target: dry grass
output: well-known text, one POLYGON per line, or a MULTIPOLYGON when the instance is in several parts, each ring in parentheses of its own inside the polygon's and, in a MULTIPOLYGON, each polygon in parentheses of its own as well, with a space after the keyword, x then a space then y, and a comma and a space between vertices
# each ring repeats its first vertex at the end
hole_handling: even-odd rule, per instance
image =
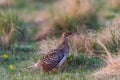
POLYGON ((14 26, 13 28, 13 25, 11 25, 9 31, 10 32, 6 32, 7 28, 3 28, 1 31, 2 35, 1 33, 0 38, 2 46, 6 47, 6 48, 10 46, 11 37, 12 37, 16 30, 14 26))
POLYGON ((94 74, 95 79, 100 80, 109 80, 107 79, 112 80, 118 80, 120 77, 120 58, 114 58, 116 57, 113 58, 110 53, 102 42, 98 40, 98 44, 99 44, 103 47, 107 54, 107 56, 105 57, 107 57, 106 61, 107 65, 100 70, 94 74))
POLYGON ((77 56, 79 52, 84 52, 88 54, 88 56, 92 56, 94 52, 94 51, 93 47, 95 42, 94 43, 94 39, 93 39, 87 35, 83 34, 78 34, 80 35, 74 35, 73 38, 72 36, 70 40, 71 52, 74 53, 75 56, 77 56))
MULTIPOLYGON (((101 40, 98 42, 102 47, 103 47, 107 54, 106 58, 105 62, 106 60, 107 65, 103 68, 94 74, 96 79, 97 79, 104 80, 102 79, 106 80, 110 79, 111 80, 119 80, 120 76, 119 78, 120 74, 120 58, 118 57, 112 57, 110 52, 109 52, 105 46, 106 44, 106 46, 110 45, 108 46, 114 45, 118 46, 116 47, 119 48, 120 34, 120 22, 119 18, 120 20, 119 16, 117 19, 116 17, 113 21, 113 22, 112 26, 108 27, 107 26, 104 30, 103 29, 101 33, 99 33, 97 39, 101 40)), ((118 53, 119 55, 119 52, 118 53)))
MULTIPOLYGON (((74 53, 78 53, 82 51, 83 52, 87 53, 89 55, 98 54, 99 52, 99 55, 105 53, 103 49, 101 49, 101 48, 97 43, 97 39, 101 41, 105 46, 110 49, 112 45, 115 49, 115 51, 119 51, 120 49, 119 50, 120 43, 119 45, 120 37, 120 22, 119 18, 120 20, 119 16, 118 18, 116 18, 113 20, 111 26, 109 22, 109 25, 106 25, 109 27, 104 27, 104 28, 100 30, 102 31, 96 32, 98 33, 91 31, 93 32, 89 32, 84 34, 81 33, 77 35, 75 35, 71 38, 70 42, 71 48, 74 52, 74 53)), ((88 32, 84 30, 82 30, 85 32, 88 32)))
MULTIPOLYGON (((0 18, 0 21, 1 23, 0 23, 0 44, 1 46, 9 47, 11 41, 11 39, 14 33, 16 32, 16 25, 14 24, 13 23, 12 20, 13 18, 10 17, 13 17, 11 14, 11 13, 6 14, 3 12, 0 13, 0 16, 1 18, 0 18)), ((14 18, 15 18, 15 17, 14 18)))
POLYGON ((6 48, 10 47, 11 43, 12 45, 13 43, 18 41, 19 39, 19 41, 23 40, 24 33, 25 29, 23 25, 23 22, 18 19, 17 14, 13 13, 10 11, 6 12, 2 11, 0 13, 0 23, 1 21, 0 26, 0 46, 2 46, 2 48, 6 48))
POLYGON ((119 46, 120 36, 120 18, 115 18, 112 23, 111 26, 109 22, 108 27, 103 28, 101 31, 101 32, 98 33, 96 38, 100 40, 101 42, 102 40, 102 44, 103 42, 106 46, 115 45, 118 47, 119 46))
MULTIPOLYGON (((111 64, 108 63, 106 67, 105 65, 105 67, 101 69, 97 72, 94 74, 95 78, 95 79, 100 80, 109 80, 107 79, 112 80, 119 80, 120 76, 120 58, 116 58, 112 60, 112 64, 110 63, 111 64)), ((109 61, 108 60, 108 62, 109 62, 109 61)))

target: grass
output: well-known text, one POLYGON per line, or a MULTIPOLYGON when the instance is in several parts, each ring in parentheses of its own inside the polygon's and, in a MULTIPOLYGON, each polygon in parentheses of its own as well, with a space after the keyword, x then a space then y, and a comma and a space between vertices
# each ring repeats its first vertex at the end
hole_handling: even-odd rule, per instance
POLYGON ((100 79, 104 80, 109 79, 119 79, 120 72, 119 74, 120 67, 119 69, 120 65, 119 61, 120 61, 119 57, 116 57, 116 58, 112 56, 110 52, 108 51, 106 47, 102 42, 98 40, 98 44, 102 46, 102 49, 103 47, 107 55, 106 57, 106 61, 107 65, 97 72, 95 73, 94 77, 96 77, 96 79, 100 79))
MULTIPOLYGON (((75 58, 74 56, 72 60, 70 55, 68 58, 68 62, 66 70, 62 72, 55 74, 57 73, 52 73, 50 74, 44 73, 40 71, 36 71, 31 69, 27 69, 28 66, 33 64, 30 63, 36 63, 34 62, 38 61, 40 54, 33 55, 35 54, 35 52, 31 53, 33 52, 31 50, 27 52, 23 50, 19 51, 20 50, 16 51, 16 50, 7 54, 10 56, 6 59, 2 60, 1 64, 0 62, 1 67, 0 65, 0 71, 1 75, 0 76, 1 80, 7 80, 5 79, 14 80, 25 80, 23 79, 30 80, 40 79, 45 80, 45 79, 52 80, 77 80, 75 79, 80 80, 78 79, 88 80, 92 77, 90 76, 92 72, 99 68, 103 62, 102 60, 95 58, 88 59, 85 55, 82 55, 82 54, 75 58), (14 66, 13 67, 13 69, 10 69, 10 65, 14 66), (6 63, 7 61, 7 65, 6 63)), ((28 49, 28 47, 24 47, 24 49, 28 49)), ((32 46, 32 44, 28 45, 25 46, 32 46)), ((0 55, 2 55, 8 52, 5 52, 0 55)), ((34 51, 34 48, 29 48, 32 49, 34 51)))
MULTIPOLYGON (((87 80, 84 76, 84 74, 86 74, 86 73, 81 73, 81 75, 77 75, 77 73, 75 75, 73 75, 74 73, 67 73, 67 72, 65 72, 63 74, 62 73, 59 73, 59 74, 52 74, 52 75, 48 75, 48 74, 40 74, 39 72, 38 73, 33 73, 33 72, 28 71, 26 72, 26 70, 24 70, 24 73, 22 73, 22 72, 20 73, 22 77, 20 77, 18 76, 18 77, 11 77, 11 78, 9 78, 10 80, 24 80, 25 78, 26 80, 34 80, 35 79, 41 80, 42 79, 42 80, 46 80, 47 79, 47 80, 76 80, 77 79, 79 80, 79 78, 83 79, 83 80, 87 80), (82 76, 82 77, 79 77, 82 76), (25 73, 26 72, 26 73, 25 73), (31 75, 32 75, 32 76, 31 75), (77 76, 76 75, 77 75, 77 76), (76 77, 75 77, 76 76, 76 77)), ((0 78, 2 79, 5 80, 5 79, 8 79, 8 78, 0 78)), ((14 75, 14 74, 11 74, 11 75, 14 75)), ((17 74, 17 72, 16 73, 17 74)), ((19 73, 19 72, 18 72, 19 73)))
POLYGON ((0 11, 0 22, 1 20, 0 29, 1 27, 0 32, 0 41, 1 39, 0 44, 1 46, 5 46, 6 48, 9 47, 10 47, 10 45, 18 40, 20 40, 24 38, 24 32, 25 30, 24 23, 18 19, 18 16, 14 13, 13 13, 10 11, 6 12, 2 11, 0 11), (20 37, 17 37, 18 36, 20 37))
POLYGON ((100 67, 101 67, 104 62, 103 61, 103 60, 96 58, 91 58, 87 57, 84 53, 81 53, 77 56, 72 55, 74 54, 69 55, 68 59, 66 60, 68 61, 66 70, 62 72, 55 74, 57 73, 52 73, 50 74, 41 72, 43 71, 38 71, 30 69, 27 69, 27 67, 37 62, 42 55, 43 57, 43 53, 41 56, 41 53, 35 50, 37 50, 38 43, 36 46, 36 43, 32 42, 29 43, 23 44, 14 44, 11 48, 11 50, 7 51, 2 51, 0 54, 0 74, 1 72, 0 78, 3 80, 8 80, 6 79, 13 80, 24 80, 22 79, 31 80, 40 79, 44 80, 46 79, 51 80, 55 79, 53 80, 77 80, 75 79, 80 80, 78 79, 89 80, 91 77, 91 73, 98 69, 100 67), (2 57, 4 54, 8 54, 8 58, 2 57), (14 66, 13 67, 11 70, 10 65, 14 66))
MULTIPOLYGON (((39 79, 46 80, 44 79, 53 80, 74 80, 78 79, 77 80, 81 79, 86 80, 92 79, 91 74, 92 73, 102 66, 103 66, 104 61, 98 58, 91 58, 87 57, 84 53, 79 53, 79 55, 77 56, 75 56, 71 53, 67 59, 67 63, 68 61, 65 71, 55 74, 57 73, 55 73, 47 74, 49 73, 43 73, 42 71, 38 71, 30 69, 27 69, 28 66, 32 65, 38 61, 40 57, 44 56, 43 55, 41 51, 36 49, 38 45, 38 43, 32 42, 28 43, 20 44, 14 44, 9 51, 2 51, 0 54, 0 74, 1 72, 0 78, 3 80, 9 79, 10 80, 24 80, 22 79, 31 80, 39 79), (3 54, 8 54, 8 57, 6 58, 1 56, 5 55, 3 54), (11 70, 10 65, 14 66, 13 67, 11 70)), ((50 46, 49 42, 46 46, 50 46)))

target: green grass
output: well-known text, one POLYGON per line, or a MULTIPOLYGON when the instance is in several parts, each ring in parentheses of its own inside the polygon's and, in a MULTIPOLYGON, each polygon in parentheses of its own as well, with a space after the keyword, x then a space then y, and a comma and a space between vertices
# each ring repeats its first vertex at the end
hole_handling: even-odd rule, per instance
MULTIPOLYGON (((89 80, 90 78, 90 76, 85 76, 89 73, 87 72, 80 72, 82 71, 76 72, 66 72, 54 74, 54 73, 51 74, 43 73, 39 71, 35 71, 24 69, 20 70, 16 70, 12 71, 9 70, 4 73, 7 75, 2 75, 0 76, 2 80, 9 80, 7 79, 12 80, 25 80, 23 79, 30 80, 37 80, 35 79, 42 80, 47 80, 45 79, 50 80, 77 80, 75 79, 79 80, 83 79, 84 80, 89 80)), ((3 70, 4 72, 4 68, 0 68, 3 70)))

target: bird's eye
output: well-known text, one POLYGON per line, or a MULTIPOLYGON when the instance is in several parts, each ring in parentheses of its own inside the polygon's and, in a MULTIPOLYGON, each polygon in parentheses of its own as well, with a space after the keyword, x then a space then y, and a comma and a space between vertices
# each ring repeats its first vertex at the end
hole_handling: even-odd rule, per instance
POLYGON ((65 36, 68 37, 68 35, 65 36))

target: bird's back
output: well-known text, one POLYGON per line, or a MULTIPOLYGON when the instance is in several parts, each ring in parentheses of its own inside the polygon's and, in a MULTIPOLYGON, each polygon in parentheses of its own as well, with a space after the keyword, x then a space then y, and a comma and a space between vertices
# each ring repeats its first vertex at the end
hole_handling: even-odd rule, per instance
POLYGON ((54 50, 50 50, 52 51, 48 52, 49 54, 45 56, 42 58, 41 57, 40 63, 41 61, 41 66, 44 71, 47 72, 51 70, 57 66, 64 56, 64 51, 60 49, 56 49, 54 50))

